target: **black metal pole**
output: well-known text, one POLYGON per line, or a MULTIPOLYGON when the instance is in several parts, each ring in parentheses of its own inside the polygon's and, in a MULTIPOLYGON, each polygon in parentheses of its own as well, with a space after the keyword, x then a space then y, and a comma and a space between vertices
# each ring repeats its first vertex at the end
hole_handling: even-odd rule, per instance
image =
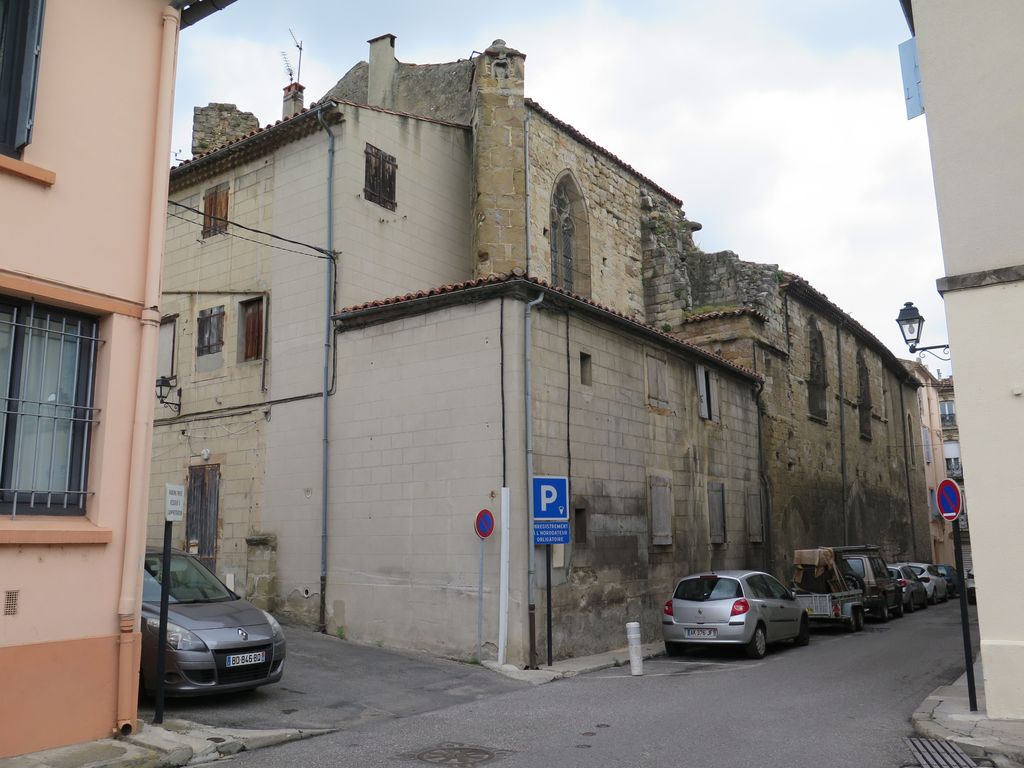
POLYGON ((170 567, 172 522, 166 520, 164 530, 161 579, 161 593, 156 668, 154 725, 163 723, 164 705, 164 680, 166 672, 166 648, 170 578, 170 567))
POLYGON ((962 545, 959 519, 952 521, 955 556, 955 564, 957 572, 964 654, 969 697, 970 711, 974 712, 978 711, 977 702, 969 624, 967 596, 963 563, 962 545))
POLYGON ((553 662, 552 631, 552 544, 545 545, 546 555, 546 619, 547 641, 547 666, 552 666, 553 662))

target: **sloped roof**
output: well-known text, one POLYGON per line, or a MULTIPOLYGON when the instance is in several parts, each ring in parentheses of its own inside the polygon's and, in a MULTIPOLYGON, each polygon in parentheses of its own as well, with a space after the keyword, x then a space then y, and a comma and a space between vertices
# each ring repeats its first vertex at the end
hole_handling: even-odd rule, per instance
POLYGON ((553 299, 582 312, 605 319, 709 362, 756 383, 764 381, 761 376, 745 367, 731 362, 719 355, 691 344, 606 306, 558 287, 552 286, 542 279, 526 275, 517 270, 511 273, 503 273, 412 292, 403 295, 374 300, 339 310, 332 318, 344 328, 346 323, 356 320, 365 322, 386 321, 396 314, 424 311, 453 302, 469 302, 504 292, 517 287, 542 290, 553 299))
POLYGON ((695 323, 723 318, 745 316, 750 316, 762 323, 767 323, 768 319, 766 315, 750 307, 741 307, 734 309, 720 310, 712 311, 686 317, 681 320, 681 324, 695 323))

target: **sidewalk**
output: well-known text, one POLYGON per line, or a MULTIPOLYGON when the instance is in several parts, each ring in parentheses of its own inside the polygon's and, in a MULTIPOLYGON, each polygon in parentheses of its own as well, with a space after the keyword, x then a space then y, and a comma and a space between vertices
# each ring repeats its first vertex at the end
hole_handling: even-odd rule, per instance
POLYGON ((974 666, 978 711, 970 712, 966 675, 962 675, 951 685, 938 688, 924 700, 912 716, 913 725, 919 735, 929 738, 954 741, 971 757, 992 759, 997 765, 1024 765, 1024 721, 1010 721, 989 719, 986 714, 982 664, 980 657, 974 666))

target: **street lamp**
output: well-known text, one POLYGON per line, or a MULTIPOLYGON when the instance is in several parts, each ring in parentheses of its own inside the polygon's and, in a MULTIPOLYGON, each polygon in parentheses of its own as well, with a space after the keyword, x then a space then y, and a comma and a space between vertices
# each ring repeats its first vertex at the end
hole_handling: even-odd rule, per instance
POLYGON ((168 399, 174 386, 175 382, 171 377, 161 376, 157 378, 155 383, 158 402, 166 407, 170 408, 177 413, 180 413, 181 403, 181 388, 176 389, 178 398, 177 402, 168 399))
POLYGON ((912 302, 906 302, 896 318, 905 342, 911 353, 920 353, 927 352, 941 360, 950 361, 948 344, 935 345, 922 347, 918 346, 921 336, 924 322, 924 318, 912 302), (945 357, 932 351, 937 349, 942 350, 946 355, 945 357))

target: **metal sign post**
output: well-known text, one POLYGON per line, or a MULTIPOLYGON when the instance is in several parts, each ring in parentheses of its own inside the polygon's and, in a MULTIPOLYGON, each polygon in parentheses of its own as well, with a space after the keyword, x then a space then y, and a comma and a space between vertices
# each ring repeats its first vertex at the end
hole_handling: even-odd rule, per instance
POLYGON ((474 530, 480 541, 479 576, 477 629, 477 662, 482 661, 482 628, 483 606, 485 541, 493 532, 495 528, 494 516, 489 510, 483 509, 476 516, 474 530))
POLYGON ((163 723, 165 691, 164 680, 166 672, 166 649, 170 580, 171 537, 173 522, 182 522, 184 510, 184 485, 166 484, 165 518, 161 573, 161 590, 156 667, 154 725, 163 723))
POLYGON ((569 542, 569 491, 568 478, 564 476, 535 476, 533 480, 532 495, 533 499, 534 545, 544 545, 546 558, 546 618, 547 640, 547 666, 553 665, 552 628, 552 544, 565 544, 569 542))
POLYGON ((937 500, 940 513, 943 518, 952 523, 953 529, 955 560, 958 582, 958 590, 960 603, 961 623, 968 688, 970 712, 978 711, 976 692, 973 657, 970 634, 960 526, 958 519, 961 511, 962 501, 959 487, 955 481, 947 479, 940 483, 937 493, 937 500))

